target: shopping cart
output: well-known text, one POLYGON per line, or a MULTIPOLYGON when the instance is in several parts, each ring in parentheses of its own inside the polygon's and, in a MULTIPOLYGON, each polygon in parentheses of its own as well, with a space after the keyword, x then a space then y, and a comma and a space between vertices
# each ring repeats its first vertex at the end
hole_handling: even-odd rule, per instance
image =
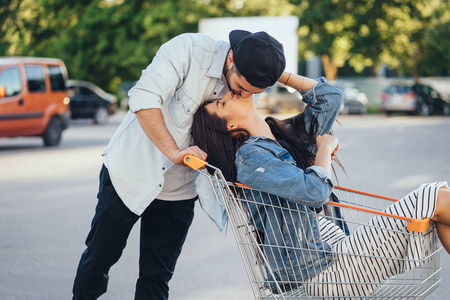
MULTIPOLYGON (((440 266, 439 253, 441 248, 434 226, 429 226, 429 219, 415 220, 382 212, 390 205, 398 200, 336 186, 334 192, 334 200, 327 203, 319 214, 313 212, 314 218, 320 218, 319 223, 340 228, 338 236, 331 236, 321 232, 321 238, 330 243, 353 233, 368 225, 368 221, 376 217, 382 217, 388 222, 407 222, 407 230, 398 231, 381 227, 374 228, 383 235, 395 234, 404 238, 428 245, 425 255, 418 259, 410 258, 406 259, 380 255, 362 255, 358 258, 386 260, 404 269, 400 273, 379 283, 367 282, 351 282, 354 286, 363 285, 372 287, 370 295, 347 297, 329 295, 315 296, 307 295, 304 288, 305 284, 322 285, 336 282, 313 281, 297 276, 280 276, 279 270, 294 268, 299 261, 306 259, 302 246, 293 247, 292 236, 278 238, 279 243, 268 245, 264 241, 264 233, 255 225, 259 216, 275 211, 284 218, 309 218, 299 208, 300 204, 282 202, 279 198, 241 184, 227 182, 219 169, 193 156, 185 156, 184 163, 208 178, 217 201, 225 208, 255 297, 256 300, 271 299, 289 299, 293 300, 324 299, 423 299, 438 287, 440 280, 440 266), (291 253, 289 259, 282 262, 274 261, 274 253, 284 252, 291 253), (212 169, 212 175, 205 167, 212 169)), ((354 254, 331 252, 333 256, 360 255, 354 254)), ((285 224, 275 222, 271 226, 285 226, 285 224)), ((339 282, 339 284, 347 284, 350 282, 339 282)))

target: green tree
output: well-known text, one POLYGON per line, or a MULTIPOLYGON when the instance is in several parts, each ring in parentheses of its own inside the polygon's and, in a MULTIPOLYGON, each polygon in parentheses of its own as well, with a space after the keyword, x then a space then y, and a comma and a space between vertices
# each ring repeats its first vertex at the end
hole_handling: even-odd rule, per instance
POLYGON ((32 0, 3 0, 0 6, 0 55, 5 55, 9 56, 14 55, 26 55, 29 51, 29 47, 33 42, 33 37, 32 32, 37 30, 40 26, 38 17, 40 8, 38 3, 32 0))
POLYGON ((52 1, 48 1, 48 17, 53 16, 56 25, 65 23, 62 30, 51 32, 51 39, 42 39, 36 49, 38 55, 44 55, 49 48, 54 48, 54 53, 66 61, 72 78, 77 78, 95 82, 101 86, 116 90, 118 84, 126 80, 134 80, 138 78, 142 69, 150 62, 161 44, 177 34, 187 31, 196 31, 198 20, 190 13, 196 10, 190 7, 194 3, 178 0, 168 1, 112 1, 96 0, 80 6, 68 21, 62 11, 61 18, 52 15, 54 11, 52 1))
POLYGON ((4 21, 1 28, 2 37, 0 49, 0 55, 13 55, 58 57, 65 61, 71 78, 92 81, 107 89, 116 89, 118 84, 125 80, 134 80, 138 78, 142 69, 150 62, 161 44, 174 36, 184 32, 196 32, 199 18, 202 14, 202 8, 207 6, 201 1, 184 1, 180 0, 158 1, 148 1, 101 0, 69 2, 64 0, 12 0, 10 4, 0 10, 0 17, 4 21))
POLYGON ((0 9, 0 17, 6 20, 1 29, 3 36, 0 51, 0 55, 16 55, 58 57, 65 61, 71 78, 92 81, 109 90, 115 90, 122 81, 138 79, 141 70, 149 64, 162 43, 183 32, 196 32, 200 18, 218 17, 272 15, 290 15, 293 9, 287 0, 280 1, 270 0, 225 1, 221 0, 83 0, 77 2, 62 0, 11 0, 8 7, 0 9))
POLYGON ((401 4, 396 6, 384 4, 382 10, 385 18, 377 20, 377 28, 381 36, 382 45, 380 59, 385 62, 390 66, 396 68, 413 75, 416 80, 423 74, 428 74, 438 66, 446 66, 448 69, 450 65, 449 55, 450 39, 450 35, 441 35, 446 28, 447 34, 450 23, 450 3, 445 0, 411 0, 407 1, 402 1, 401 4), (429 59, 433 57, 434 62, 429 59))
POLYGON ((314 56, 321 56, 327 78, 334 79, 337 75, 338 67, 342 67, 347 62, 358 72, 369 66, 377 66, 381 62, 406 74, 413 74, 416 79, 422 74, 426 74, 438 67, 445 66, 449 68, 450 62, 449 58, 450 39, 448 34, 450 6, 448 0, 397 0, 393 1, 379 0, 335 0, 313 1, 292 1, 297 7, 297 13, 302 21, 299 30, 300 43, 299 47, 301 58, 308 59, 314 56))
POLYGON ((331 79, 336 77, 338 68, 348 62, 357 72, 368 66, 377 66, 381 61, 405 73, 430 74, 450 65, 450 9, 448 0, 328 0, 319 1, 301 0, 93 0, 68 1, 64 0, 0 0, 4 2, 0 7, 0 55, 44 56, 61 58, 66 62, 71 78, 92 81, 109 90, 115 90, 122 81, 138 79, 141 71, 152 59, 162 43, 183 32, 196 32, 200 18, 244 16, 271 16, 296 15, 300 16, 299 39, 299 59, 307 59, 317 55, 322 58, 326 76, 331 79))

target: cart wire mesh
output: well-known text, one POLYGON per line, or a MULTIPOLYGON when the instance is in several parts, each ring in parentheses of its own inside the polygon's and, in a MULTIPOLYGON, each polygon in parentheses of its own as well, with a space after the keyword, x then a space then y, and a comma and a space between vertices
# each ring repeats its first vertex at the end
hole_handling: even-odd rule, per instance
MULTIPOLYGON (((214 172, 213 176, 203 170, 198 170, 204 175, 208 177, 218 202, 225 207, 234 236, 246 270, 256 300, 269 299, 334 299, 423 299, 438 287, 440 280, 440 245, 433 223, 421 232, 397 228, 406 228, 408 223, 415 220, 402 219, 388 214, 378 215, 397 200, 389 198, 335 186, 332 201, 323 206, 323 210, 306 209, 300 204, 291 202, 246 186, 225 181, 220 170, 205 163, 214 172), (362 231, 376 232, 381 239, 393 236, 398 237, 403 241, 413 241, 424 246, 423 255, 406 257, 387 254, 383 252, 372 253, 339 251, 339 247, 311 249, 305 246, 306 231, 311 230, 314 222, 318 224, 321 240, 331 245, 338 245, 341 241, 362 231), (376 267, 378 263, 389 265, 393 274, 380 282, 371 280, 370 275, 364 282, 341 276, 338 280, 326 280, 316 274, 325 271, 329 266, 315 266, 313 274, 308 274, 310 270, 292 271, 285 270, 297 270, 302 263, 311 262, 319 255, 343 261, 369 261, 376 267), (306 292, 324 285, 335 286, 327 295, 315 295, 306 292), (350 295, 338 293, 343 285, 361 292, 350 295), (279 231, 283 226, 287 226, 288 221, 296 224, 292 230, 279 231), (381 223, 370 223, 375 218, 380 218, 381 223), (379 226, 379 224, 392 224, 396 226, 379 226)), ((366 274, 372 270, 361 270, 366 274)))

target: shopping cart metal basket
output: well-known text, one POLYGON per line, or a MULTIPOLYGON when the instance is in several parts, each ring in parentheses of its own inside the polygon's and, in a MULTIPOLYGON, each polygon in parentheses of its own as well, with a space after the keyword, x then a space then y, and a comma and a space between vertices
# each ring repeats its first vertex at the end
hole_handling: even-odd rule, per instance
MULTIPOLYGON (((208 178, 217 200, 226 210, 235 238, 256 300, 271 299, 295 299, 299 300, 314 299, 423 299, 438 287, 440 280, 440 266, 439 253, 441 249, 434 226, 429 226, 429 219, 415 220, 382 212, 390 205, 398 200, 341 187, 334 187, 334 201, 328 202, 320 213, 309 213, 319 219, 318 223, 338 229, 336 236, 327 231, 321 232, 321 238, 330 243, 336 240, 355 233, 362 228, 378 232, 382 237, 394 234, 427 245, 426 253, 418 259, 412 258, 393 257, 382 253, 372 254, 339 253, 335 250, 316 250, 328 252, 333 256, 346 257, 352 255, 359 259, 386 261, 402 271, 378 283, 368 281, 360 282, 325 282, 314 277, 306 278, 299 276, 281 276, 280 271, 298 266, 298 262, 307 259, 302 244, 293 243, 294 236, 277 237, 277 244, 264 242, 264 236, 271 228, 258 228, 256 219, 275 211, 280 218, 291 219, 300 218, 307 219, 311 217, 298 208, 300 204, 284 203, 277 197, 240 184, 227 182, 224 178, 220 170, 193 156, 185 156, 184 163, 208 178), (332 294, 317 296, 307 294, 304 287, 311 284, 317 286, 327 284, 351 284, 357 288, 363 285, 370 287, 371 294, 346 297, 332 294), (374 217, 382 217, 385 222, 406 223, 407 229, 400 231, 368 224, 374 217), (289 253, 289 259, 281 262, 274 260, 275 253, 289 253), (208 167, 213 173, 207 172, 204 166, 208 167)), ((275 220, 268 226, 285 226, 281 220, 275 220)))

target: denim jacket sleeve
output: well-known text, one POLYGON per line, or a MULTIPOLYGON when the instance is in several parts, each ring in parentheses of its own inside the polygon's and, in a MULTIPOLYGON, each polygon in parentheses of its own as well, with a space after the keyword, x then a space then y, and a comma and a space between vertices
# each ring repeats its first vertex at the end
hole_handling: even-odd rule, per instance
POLYGON ((340 110, 343 100, 342 92, 337 88, 327 83, 325 77, 320 77, 317 83, 312 89, 305 91, 300 91, 304 101, 307 105, 304 113, 305 117, 306 129, 309 131, 312 118, 316 116, 319 126, 316 135, 328 134, 329 133, 340 110))
POLYGON ((260 191, 275 195, 290 201, 313 207, 319 207, 326 203, 333 187, 330 179, 327 173, 323 168, 316 166, 309 167, 304 171, 292 164, 293 159, 286 150, 278 145, 276 151, 270 150, 263 144, 269 141, 258 140, 243 145, 238 151, 236 158, 236 163, 238 172, 236 180, 260 191))

